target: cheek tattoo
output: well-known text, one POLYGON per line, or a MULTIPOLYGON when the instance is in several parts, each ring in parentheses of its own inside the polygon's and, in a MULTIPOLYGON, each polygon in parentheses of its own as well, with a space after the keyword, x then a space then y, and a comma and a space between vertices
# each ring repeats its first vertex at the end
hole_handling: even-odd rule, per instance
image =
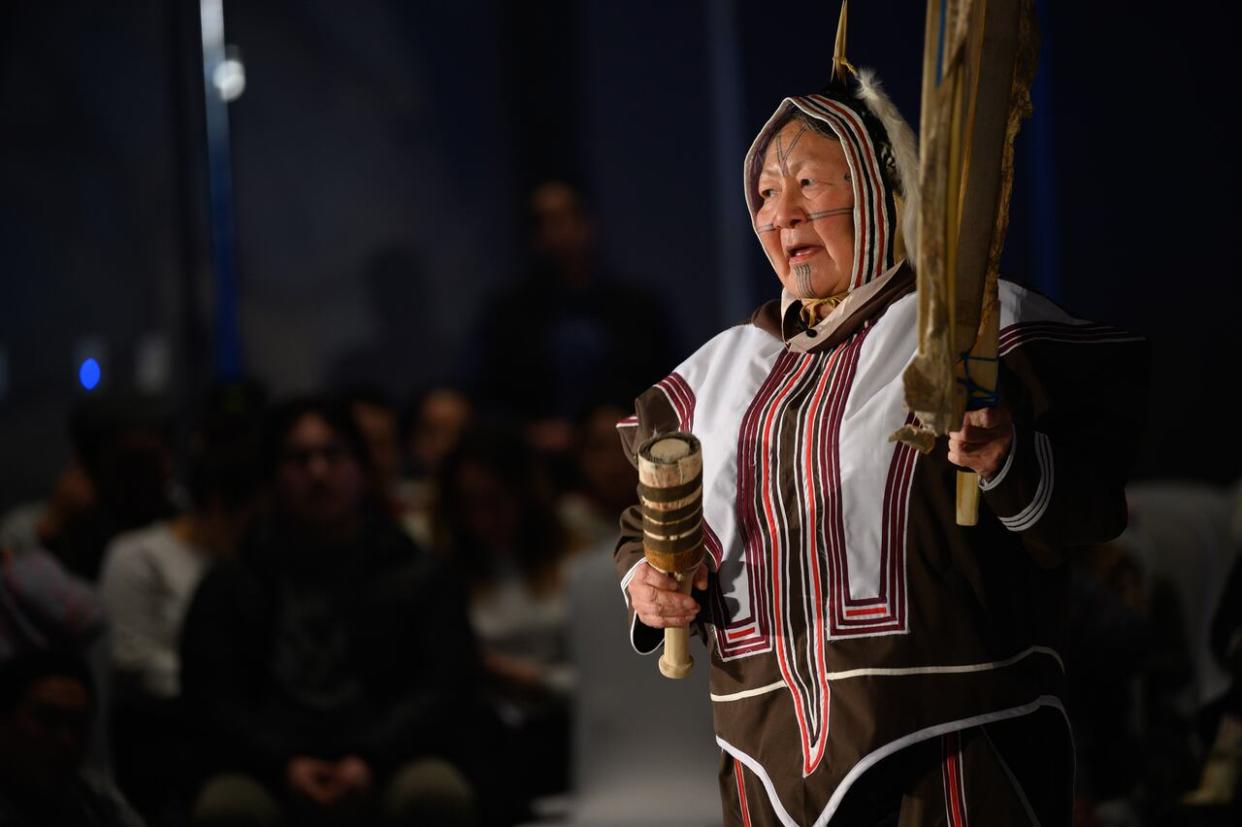
POLYGON ((812 286, 811 271, 811 266, 808 264, 797 264, 793 269, 793 273, 796 291, 799 298, 813 298, 814 294, 812 286))
POLYGON ((853 206, 837 208, 808 213, 807 218, 813 221, 822 218, 834 215, 845 214, 852 214, 853 210, 853 206))

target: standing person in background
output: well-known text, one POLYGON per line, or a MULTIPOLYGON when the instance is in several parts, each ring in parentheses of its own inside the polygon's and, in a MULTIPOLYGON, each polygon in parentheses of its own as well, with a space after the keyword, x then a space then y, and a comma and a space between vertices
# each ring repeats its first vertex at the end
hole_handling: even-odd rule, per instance
POLYGON ((186 808, 186 732, 181 710, 179 643, 183 621, 199 582, 214 561, 233 556, 256 508, 257 444, 253 438, 213 439, 205 429, 193 438, 188 461, 187 480, 192 509, 171 520, 117 536, 107 550, 99 590, 113 628, 110 640, 115 692, 112 717, 115 770, 118 782, 134 805, 151 821, 161 822, 186 808))
POLYGON ((460 591, 442 568, 404 535, 371 492, 366 447, 347 406, 331 400, 304 397, 279 406, 272 415, 264 453, 273 496, 272 513, 257 526, 236 558, 219 563, 201 584, 186 621, 182 639, 182 686, 187 712, 198 734, 204 784, 193 809, 195 825, 271 824, 285 817, 295 822, 471 825, 481 804, 462 771, 482 754, 473 741, 475 652, 460 591))
POLYGON ((482 409, 516 418, 526 428, 527 436, 539 452, 562 457, 572 448, 573 422, 602 402, 628 403, 670 359, 670 334, 664 310, 651 295, 616 278, 600 261, 598 222, 581 190, 561 180, 546 180, 532 190, 529 202, 535 267, 521 282, 495 296, 478 319, 481 359, 474 382, 482 409))

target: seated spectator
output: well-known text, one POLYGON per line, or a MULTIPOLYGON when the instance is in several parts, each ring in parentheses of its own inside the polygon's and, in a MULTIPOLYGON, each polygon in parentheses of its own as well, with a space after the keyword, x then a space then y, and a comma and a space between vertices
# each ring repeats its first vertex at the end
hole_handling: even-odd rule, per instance
POLYGON ((0 663, 29 651, 58 648, 84 653, 103 632, 105 625, 103 610, 91 585, 65 571, 57 559, 48 553, 37 549, 18 551, 0 548, 0 663))
POLYGON ((112 785, 83 771, 96 699, 89 669, 79 657, 58 650, 28 651, 0 665, 0 823, 6 827, 140 827, 143 823, 112 785))
POLYGON ((92 513, 97 505, 93 484, 78 458, 72 458, 57 477, 50 496, 45 500, 23 503, 9 510, 0 520, 0 547, 16 551, 47 548, 49 544, 54 543, 68 527, 72 526, 84 515, 92 513))
MULTIPOLYGON (((1214 615, 1211 638, 1212 652, 1230 676, 1230 686, 1218 709, 1219 715, 1203 767, 1198 787, 1186 797, 1185 803, 1199 807, 1214 806, 1230 809, 1235 824, 1242 813, 1242 556, 1235 555, 1230 573, 1214 615)), ((1235 526, 1235 548, 1242 548, 1242 543, 1235 526)), ((1242 508, 1238 508, 1238 516, 1242 516, 1242 508)))
POLYGON ((92 737, 89 752, 89 762, 94 768, 105 769, 110 765, 110 752, 103 712, 107 705, 107 661, 104 610, 91 584, 68 572, 54 555, 35 547, 17 551, 0 546, 0 663, 33 651, 56 649, 75 653, 88 663, 96 680, 97 709, 100 720, 91 725, 92 737))
POLYGON ((170 516, 176 511, 172 496, 172 461, 164 417, 153 399, 133 396, 93 397, 80 403, 70 415, 69 428, 74 457, 61 473, 47 502, 27 504, 7 514, 0 528, 0 542, 15 550, 41 548, 53 552, 71 572, 94 583, 98 576, 105 546, 117 534, 170 516))
POLYGON ((385 392, 378 388, 359 387, 348 391, 344 397, 366 446, 371 470, 372 484, 381 501, 395 516, 400 514, 399 488, 402 474, 402 454, 400 440, 399 416, 395 405, 385 392))
POLYGON ((638 483, 637 471, 619 446, 615 424, 628 414, 622 409, 612 405, 601 405, 590 412, 578 426, 575 441, 576 486, 560 498, 558 512, 569 533, 571 546, 574 551, 594 549, 605 543, 610 554, 617 536, 617 516, 632 503, 638 483))
POLYGON ((179 642, 183 619, 202 576, 212 561, 233 555, 254 509, 256 446, 244 438, 209 443, 201 432, 190 449, 188 486, 193 505, 189 511, 169 521, 119 535, 108 547, 101 579, 101 596, 111 621, 111 660, 116 681, 112 724, 116 778, 128 797, 149 821, 163 821, 184 809, 185 734, 179 703, 179 642))
POLYGON ((455 450, 473 417, 473 404, 464 392, 450 385, 438 385, 418 394, 407 410, 402 429, 403 445, 411 475, 400 485, 401 523, 415 540, 428 548, 432 543, 432 512, 436 498, 435 481, 445 458, 455 450))
POLYGON ((1079 549, 1070 569, 1063 618, 1065 638, 1059 649, 1066 666, 1066 706, 1073 726, 1076 761, 1075 792, 1080 808, 1104 824, 1127 824, 1141 814, 1156 816, 1169 812, 1193 771, 1192 726, 1181 699, 1194 674, 1187 652, 1185 628, 1174 589, 1143 566, 1122 540, 1111 543, 1079 549))
POLYGON ((193 808, 195 824, 264 824, 286 819, 294 822, 473 825, 479 804, 462 768, 484 751, 475 748, 471 704, 475 654, 460 592, 437 564, 406 537, 370 493, 368 453, 347 407, 318 399, 300 399, 281 406, 272 417, 265 455, 273 492, 273 513, 256 527, 235 558, 219 562, 204 579, 187 615, 182 638, 182 693, 197 732, 204 782, 193 808))
POLYGON ((567 550, 566 535, 557 518, 547 484, 528 444, 515 432, 493 427, 471 431, 441 468, 436 528, 439 546, 467 575, 471 587, 470 618, 482 646, 490 698, 507 730, 502 763, 513 768, 509 777, 516 793, 527 798, 562 791, 567 785, 569 694, 574 683, 567 648, 567 606, 563 588, 563 565, 567 550))

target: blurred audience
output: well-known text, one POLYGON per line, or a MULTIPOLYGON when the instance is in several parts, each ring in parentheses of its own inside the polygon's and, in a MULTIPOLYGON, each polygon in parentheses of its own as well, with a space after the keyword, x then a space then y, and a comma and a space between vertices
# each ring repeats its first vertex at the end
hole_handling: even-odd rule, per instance
POLYGON ((83 655, 104 631, 106 623, 103 608, 90 584, 67 572, 55 557, 36 548, 18 551, 0 547, 0 663, 27 652, 55 648, 73 651, 83 655))
MULTIPOLYGON (((1130 519, 1126 532, 1111 545, 1082 551, 1073 567, 1065 614, 1067 634, 1063 650, 1069 687, 1067 706, 1074 725, 1077 765, 1078 824, 1099 827, 1131 825, 1220 825, 1237 823, 1217 806, 1185 806, 1183 797, 1200 783, 1200 768, 1211 755, 1224 696, 1228 697, 1229 677, 1211 657, 1212 614, 1230 600, 1224 592, 1227 571, 1237 558, 1237 541, 1229 531, 1236 507, 1234 494, 1212 486, 1184 483, 1135 483, 1128 488, 1130 519)), ((1202 789, 1187 800, 1205 805, 1216 802, 1202 789)))
POLYGON ((443 354, 451 351, 440 332, 442 320, 436 312, 438 292, 432 282, 437 275, 429 271, 425 255, 402 242, 378 248, 367 260, 357 277, 365 292, 369 337, 343 352, 330 368, 328 377, 333 387, 345 388, 360 384, 379 388, 393 396, 405 393, 411 385, 422 385, 443 371, 443 354), (434 355, 429 358, 416 358, 417 354, 434 355))
POLYGON ((1211 633, 1211 646, 1213 653, 1230 678, 1230 687, 1213 710, 1216 723, 1214 731, 1209 730, 1209 744, 1198 787, 1186 797, 1185 802, 1193 807, 1215 807, 1225 809, 1233 824, 1242 823, 1242 555, 1235 552, 1242 552, 1242 499, 1240 486, 1235 489, 1233 537, 1235 553, 1232 566, 1214 615, 1211 633))
POLYGON ((366 445, 346 404, 306 397, 277 407, 268 430, 264 458, 273 491, 272 509, 246 540, 235 558, 221 560, 203 580, 185 621, 181 649, 183 698, 196 730, 202 785, 192 812, 194 824, 268 824, 284 818, 296 823, 475 824, 481 804, 469 780, 471 761, 481 756, 472 709, 475 651, 460 590, 433 557, 423 554, 397 527, 367 481, 371 470, 366 445))
POLYGON ((645 291, 612 276, 599 258, 598 223, 581 190, 562 180, 547 180, 535 187, 530 195, 531 244, 536 263, 523 280, 493 297, 479 318, 479 361, 475 383, 480 404, 490 413, 507 416, 522 425, 537 451, 562 456, 572 448, 573 422, 605 401, 624 406, 666 373, 672 361, 669 328, 663 306, 645 291))
POLYGON ((0 825, 7 827, 141 827, 144 823, 111 783, 86 771, 84 767, 97 698, 89 668, 79 656, 58 650, 28 651, 0 664, 0 825))
POLYGON ((54 481, 51 494, 46 501, 29 502, 16 506, 6 513, 0 525, 0 546, 15 551, 44 548, 58 538, 84 514, 90 513, 96 506, 95 489, 80 461, 75 457, 67 464, 54 481))
POLYGON ((439 499, 435 525, 438 545, 467 576, 470 586, 470 618, 482 646, 490 700, 505 729, 504 743, 499 745, 502 765, 510 768, 510 793, 523 801, 563 790, 567 787, 569 734, 569 697, 574 681, 568 657, 566 602, 562 587, 568 537, 559 523, 550 489, 531 448, 515 430, 501 426, 483 426, 470 431, 440 468, 439 499))
POLYGON ((403 467, 398 410, 390 397, 378 387, 358 387, 344 393, 344 400, 347 405, 366 446, 371 476, 371 484, 380 501, 395 517, 401 513, 400 492, 403 467))
POLYGON ((119 532, 139 527, 175 514, 172 453, 169 442, 167 417, 155 400, 135 395, 117 394, 86 399, 71 413, 69 426, 74 458, 60 475, 46 504, 25 505, 6 517, 0 535, 12 548, 44 548, 55 553, 70 571, 93 582, 97 579, 105 546, 119 532))
POLYGON ((1184 630, 1173 595, 1165 585, 1150 582, 1142 568, 1123 545, 1115 543, 1082 550, 1074 563, 1067 595, 1065 621, 1069 632, 1061 649, 1067 672, 1067 705, 1073 727, 1077 757, 1076 794, 1099 827, 1139 823, 1138 814, 1167 809, 1188 782, 1193 766, 1192 722, 1175 701, 1190 679, 1191 671, 1185 649, 1184 630))
POLYGON ((184 789, 187 759, 185 727, 181 712, 179 643, 184 617, 201 578, 211 562, 233 555, 255 510, 257 447, 244 422, 234 425, 228 416, 209 417, 192 441, 187 470, 191 509, 175 518, 117 536, 106 553, 99 591, 111 621, 111 658, 115 677, 112 722, 115 772, 118 782, 138 810, 150 821, 166 822, 185 809, 190 791, 184 789))
POLYGON ((28 653, 55 649, 72 653, 88 664, 94 676, 97 720, 90 726, 89 762, 94 768, 106 771, 111 763, 105 712, 109 702, 105 611, 91 583, 68 572, 55 556, 38 548, 13 549, 0 546, 0 664, 28 653))
POLYGON ((602 405, 590 411, 578 425, 574 443, 576 485, 561 497, 558 509, 559 515, 569 534, 571 547, 575 551, 595 549, 605 545, 610 553, 617 537, 618 515, 634 502, 638 480, 636 470, 620 448, 616 431, 616 423, 627 414, 620 406, 602 405))
MULTIPOLYGON (((89 399, 70 418, 73 455, 47 501, 12 510, 0 526, 0 825, 133 824, 229 824, 510 824, 530 819, 537 798, 566 790, 570 773, 570 701, 577 688, 564 583, 572 555, 612 545, 616 515, 634 499, 635 473, 616 443, 615 427, 628 399, 664 367, 637 367, 665 347, 659 314, 639 295, 612 287, 596 260, 594 221, 573 188, 550 181, 531 197, 542 268, 489 309, 481 423, 470 395, 451 385, 430 385, 400 416, 384 390, 360 387, 340 397, 305 397, 269 410, 261 387, 243 382, 212 389, 181 463, 189 509, 178 516, 170 422, 150 400, 121 396, 89 399), (118 791, 83 771, 87 740, 106 757, 105 730, 90 721, 107 710, 118 791), (644 353, 632 353, 634 319, 655 320, 644 353), (84 665, 107 649, 113 675, 84 665)), ((1237 824, 1242 783, 1242 538, 1239 494, 1201 485, 1145 483, 1129 487, 1131 526, 1116 543, 1080 551, 1067 569, 1064 657, 1078 757, 1076 823, 1080 827, 1237 824)))
POLYGON ((402 426, 402 443, 410 472, 400 485, 401 520, 408 533, 425 548, 433 545, 432 514, 436 500, 436 479, 445 458, 455 450, 464 431, 469 427, 474 415, 473 403, 464 391, 450 385, 435 385, 416 395, 407 409, 402 426))

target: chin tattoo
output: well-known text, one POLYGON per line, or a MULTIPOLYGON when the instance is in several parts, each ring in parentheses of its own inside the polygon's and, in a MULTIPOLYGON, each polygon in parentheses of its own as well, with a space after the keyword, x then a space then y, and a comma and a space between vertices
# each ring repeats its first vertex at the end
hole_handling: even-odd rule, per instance
POLYGON ((812 285, 812 270, 810 264, 799 264, 794 266, 792 275, 793 277, 794 291, 799 298, 814 298, 815 296, 812 285))

